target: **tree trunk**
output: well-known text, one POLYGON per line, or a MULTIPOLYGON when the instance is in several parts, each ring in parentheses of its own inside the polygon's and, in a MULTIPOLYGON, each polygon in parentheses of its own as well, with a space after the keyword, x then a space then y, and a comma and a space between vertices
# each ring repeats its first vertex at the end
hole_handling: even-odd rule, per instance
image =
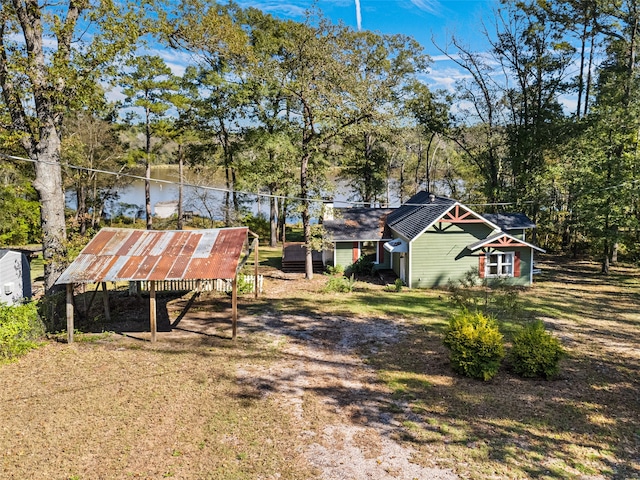
POLYGON ((286 241, 286 214, 288 206, 286 198, 282 198, 282 206, 280 210, 280 236, 283 247, 286 241))
POLYGON ((151 153, 151 138, 150 115, 149 109, 147 107, 146 114, 146 125, 145 164, 145 201, 146 223, 146 230, 152 230, 152 224, 151 199, 150 192, 151 166, 151 161, 150 157, 151 153))
POLYGON ((226 188, 225 195, 224 215, 225 221, 225 227, 229 227, 231 224, 230 214, 231 204, 231 185, 230 170, 228 166, 225 166, 225 184, 226 188))
POLYGON ((150 188, 151 168, 149 160, 147 159, 145 171, 145 201, 146 223, 146 229, 151 231, 152 227, 151 199, 150 192, 150 188))
POLYGON ((81 185, 77 193, 78 200, 77 198, 78 207, 77 214, 79 225, 79 231, 80 235, 84 235, 86 233, 87 215, 87 206, 86 189, 84 185, 81 185))
POLYGON ((64 213, 65 205, 60 162, 60 139, 54 126, 47 126, 40 129, 40 140, 31 157, 35 161, 36 177, 33 185, 40 197, 41 205, 41 218, 43 235, 44 285, 46 294, 53 293, 60 288, 55 286, 55 282, 66 267, 66 226, 64 213))
MULTIPOLYGON (((232 195, 234 210, 234 222, 237 222, 240 217, 240 205, 238 195, 235 188, 236 182, 237 181, 235 168, 231 167, 232 183, 232 187, 233 191, 232 195)), ((233 166, 233 158, 231 158, 231 163, 233 166)))
MULTIPOLYGON (((276 247, 278 238, 277 232, 278 220, 278 207, 277 198, 271 196, 270 199, 270 247, 276 247)), ((273 194, 273 191, 270 192, 273 194)))
POLYGON ((183 195, 183 191, 184 175, 183 171, 184 167, 184 161, 183 156, 182 145, 179 145, 178 149, 179 169, 179 179, 178 202, 178 210, 177 229, 182 230, 184 226, 183 195))
POLYGON ((301 164, 301 187, 302 207, 302 218, 304 238, 304 242, 306 251, 305 260, 305 278, 309 279, 313 279, 313 267, 311 243, 310 207, 310 203, 308 197, 308 168, 310 153, 308 152, 304 152, 301 164))

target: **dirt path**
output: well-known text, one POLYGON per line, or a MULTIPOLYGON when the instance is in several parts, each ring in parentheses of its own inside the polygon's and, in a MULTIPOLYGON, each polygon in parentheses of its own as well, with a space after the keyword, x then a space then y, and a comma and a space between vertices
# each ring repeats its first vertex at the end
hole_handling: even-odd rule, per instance
POLYGON ((272 312, 265 315, 242 319, 250 329, 266 331, 284 354, 284 360, 275 362, 266 368, 247 367, 238 373, 243 381, 253 385, 292 411, 305 427, 303 434, 308 436, 306 456, 310 464, 315 467, 319 478, 327 480, 402 479, 452 479, 459 478, 450 471, 423 467, 412 462, 413 451, 393 440, 403 429, 384 408, 392 403, 390 393, 377 379, 375 374, 355 352, 358 347, 367 343, 374 353, 378 345, 393 343, 403 332, 396 324, 382 320, 365 321, 335 317, 316 318, 299 315, 288 315, 272 312), (329 423, 317 429, 311 428, 319 421, 325 423, 323 416, 330 416, 329 423))

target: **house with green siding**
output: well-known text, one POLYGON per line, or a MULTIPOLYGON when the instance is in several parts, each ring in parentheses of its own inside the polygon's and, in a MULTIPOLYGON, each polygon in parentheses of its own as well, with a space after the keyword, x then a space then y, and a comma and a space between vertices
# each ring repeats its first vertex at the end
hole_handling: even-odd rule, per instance
POLYGON ((529 285, 533 282, 534 264, 534 252, 544 250, 526 241, 527 231, 536 226, 523 214, 478 214, 468 207, 453 199, 433 195, 428 192, 419 192, 397 209, 357 208, 337 209, 325 216, 324 227, 332 247, 323 254, 326 264, 348 266, 363 256, 368 257, 377 269, 391 269, 409 288, 427 288, 445 286, 448 282, 460 279, 473 268, 477 269, 480 278, 499 279, 515 285, 529 285))

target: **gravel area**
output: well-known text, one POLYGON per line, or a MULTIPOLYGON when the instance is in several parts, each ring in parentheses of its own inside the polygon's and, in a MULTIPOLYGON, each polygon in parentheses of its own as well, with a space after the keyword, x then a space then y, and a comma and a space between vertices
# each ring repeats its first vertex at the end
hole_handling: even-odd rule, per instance
POLYGON ((405 479, 423 479, 446 480, 459 478, 449 470, 426 468, 412 462, 414 451, 393 439, 403 430, 382 407, 391 403, 390 392, 377 379, 375 374, 357 353, 357 348, 365 344, 375 351, 375 344, 394 343, 403 333, 401 326, 382 320, 358 320, 335 317, 316 318, 299 315, 287 315, 273 312, 262 316, 242 319, 246 327, 266 331, 275 344, 279 344, 285 360, 276 362, 267 367, 245 368, 239 374, 243 382, 250 383, 262 391, 264 395, 271 395, 286 408, 292 409, 299 421, 310 425, 314 423, 314 410, 307 412, 304 407, 307 394, 313 394, 338 422, 333 422, 322 427, 320 435, 310 429, 302 433, 308 436, 305 455, 309 463, 316 468, 319 478, 326 480, 405 479))

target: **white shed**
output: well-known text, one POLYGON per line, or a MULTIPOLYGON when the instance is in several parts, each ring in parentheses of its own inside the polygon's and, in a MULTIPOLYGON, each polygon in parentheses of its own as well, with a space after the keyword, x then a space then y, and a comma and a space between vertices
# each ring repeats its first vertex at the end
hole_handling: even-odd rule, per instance
POLYGON ((30 298, 32 294, 30 268, 26 255, 20 252, 4 249, 0 249, 0 302, 11 305, 19 304, 25 298, 30 298))

